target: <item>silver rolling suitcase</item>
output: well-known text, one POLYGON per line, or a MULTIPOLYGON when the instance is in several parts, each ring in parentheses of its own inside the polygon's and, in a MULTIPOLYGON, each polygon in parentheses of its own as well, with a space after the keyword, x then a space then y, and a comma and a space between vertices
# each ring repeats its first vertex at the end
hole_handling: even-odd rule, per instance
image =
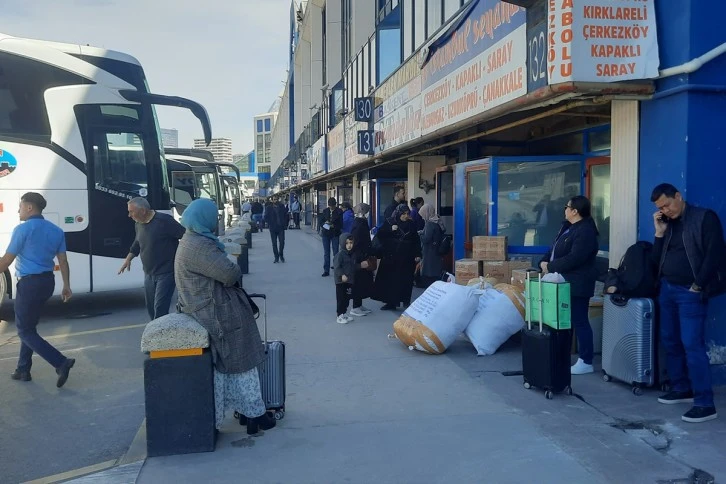
POLYGON ((286 385, 285 362, 285 343, 281 341, 268 341, 267 336, 267 318, 266 295, 260 294, 249 294, 250 298, 263 300, 264 322, 264 330, 265 360, 258 366, 258 370, 260 379, 262 396, 267 409, 274 412, 275 419, 280 420, 284 418, 285 412, 286 385))
POLYGON ((660 385, 664 390, 668 387, 664 377, 665 370, 657 352, 655 307, 653 299, 641 298, 628 298, 618 295, 609 295, 604 298, 602 350, 602 364, 603 380, 609 381, 613 378, 631 385, 634 395, 642 395, 642 388, 660 385))

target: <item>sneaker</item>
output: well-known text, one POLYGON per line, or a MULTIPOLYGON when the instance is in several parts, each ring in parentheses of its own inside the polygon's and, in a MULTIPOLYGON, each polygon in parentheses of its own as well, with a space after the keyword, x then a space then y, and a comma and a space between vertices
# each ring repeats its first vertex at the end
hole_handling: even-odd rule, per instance
POLYGON ((30 371, 28 371, 16 369, 11 375, 11 379, 18 381, 22 381, 27 382, 32 380, 31 376, 30 371))
POLYGON ((363 312, 367 314, 371 314, 373 311, 364 306, 360 306, 358 309, 363 312))
POLYGON ((283 255, 280 255, 280 261, 283 263, 285 263, 285 259, 283 255))
POLYGON ((337 321, 338 324, 346 324, 353 320, 346 315, 344 314, 339 316, 338 316, 336 321, 337 321))
POLYGON ((352 316, 361 317, 368 315, 366 314, 369 314, 359 308, 354 308, 350 311, 350 315, 352 316))
POLYGON ((704 407, 694 406, 687 412, 682 416, 682 420, 686 422, 695 423, 699 423, 715 419, 718 417, 715 407, 704 407))
POLYGON ((279 258, 275 258, 273 262, 274 263, 279 263, 279 258))
POLYGON ((582 359, 578 358, 577 362, 571 366, 571 375, 581 375, 595 372, 592 364, 586 364, 582 359))
POLYGON ((665 394, 658 398, 658 402, 662 404, 669 404, 690 403, 694 403, 693 392, 691 391, 682 392, 676 391, 672 391, 665 394))

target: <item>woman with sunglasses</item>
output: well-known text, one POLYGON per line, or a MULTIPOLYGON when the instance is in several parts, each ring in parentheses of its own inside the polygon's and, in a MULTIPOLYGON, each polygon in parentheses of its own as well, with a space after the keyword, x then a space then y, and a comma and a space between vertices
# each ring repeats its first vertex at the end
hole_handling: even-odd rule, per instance
POLYGON ((544 273, 559 273, 570 283, 571 297, 571 321, 577 337, 579 358, 571 368, 571 374, 576 375, 593 373, 593 354, 594 350, 593 335, 589 320, 589 300, 593 296, 596 279, 596 260, 598 249, 598 231, 591 214, 591 203, 585 196, 575 196, 569 200, 564 210, 566 220, 552 246, 541 260, 540 267, 544 273))

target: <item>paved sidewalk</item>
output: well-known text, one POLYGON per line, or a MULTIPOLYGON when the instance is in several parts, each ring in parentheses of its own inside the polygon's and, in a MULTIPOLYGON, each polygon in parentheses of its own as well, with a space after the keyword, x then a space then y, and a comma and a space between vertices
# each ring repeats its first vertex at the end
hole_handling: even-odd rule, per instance
MULTIPOLYGON (((251 438, 231 418, 213 453, 147 459, 137 482, 373 483, 590 482, 671 482, 694 477, 694 467, 726 480, 726 417, 697 427, 679 421, 683 407, 657 405, 654 392, 635 398, 627 387, 603 382, 597 374, 574 378, 573 388, 582 398, 559 396, 548 402, 540 392, 523 390, 521 376, 505 376, 504 372, 521 370, 519 347, 512 341, 495 356, 477 357, 470 343, 460 338, 445 355, 433 356, 407 350, 400 342, 388 338, 396 314, 378 311, 379 303, 365 302, 375 313, 344 326, 336 323, 333 278, 322 278, 322 248, 318 237, 308 230, 287 231, 286 264, 274 264, 268 233, 255 234, 250 255, 250 274, 243 279, 247 291, 268 293, 270 318, 269 337, 287 342, 287 414, 275 429, 251 438)), ((719 391, 716 402, 725 402, 723 391, 719 391)))

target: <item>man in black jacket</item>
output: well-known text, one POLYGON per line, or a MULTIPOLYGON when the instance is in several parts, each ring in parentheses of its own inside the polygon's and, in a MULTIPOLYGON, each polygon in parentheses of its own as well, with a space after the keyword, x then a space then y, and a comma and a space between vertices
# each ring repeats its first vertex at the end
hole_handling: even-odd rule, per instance
POLYGON ((394 197, 392 203, 385 209, 384 214, 384 220, 378 221, 378 227, 381 227, 385 221, 391 218, 396 208, 402 203, 406 203, 406 195, 404 186, 400 185, 396 185, 394 188, 394 197))
POLYGON ((288 219, 289 217, 287 209, 277 198, 275 201, 267 206, 266 214, 265 218, 267 222, 271 238, 274 257, 274 263, 285 262, 284 254, 285 240, 285 231, 288 226, 288 219), (279 240, 279 249, 278 247, 279 240))
POLYGON ((339 250, 339 238, 342 232, 343 222, 343 213, 341 209, 337 208, 337 200, 331 197, 328 201, 328 207, 319 215, 319 231, 322 239, 324 250, 324 271, 321 277, 328 277, 330 274, 330 267, 331 245, 334 258, 339 250))
POLYGON ((726 292, 725 245, 721 222, 714 211, 687 204, 674 186, 669 184, 661 184, 654 189, 651 198, 658 210, 653 214, 655 233, 653 256, 658 264, 660 324, 661 341, 667 354, 667 369, 673 390, 657 399, 662 404, 691 403, 695 405, 681 417, 686 422, 703 422, 717 417, 712 390, 710 364, 705 337, 707 298, 726 292))

